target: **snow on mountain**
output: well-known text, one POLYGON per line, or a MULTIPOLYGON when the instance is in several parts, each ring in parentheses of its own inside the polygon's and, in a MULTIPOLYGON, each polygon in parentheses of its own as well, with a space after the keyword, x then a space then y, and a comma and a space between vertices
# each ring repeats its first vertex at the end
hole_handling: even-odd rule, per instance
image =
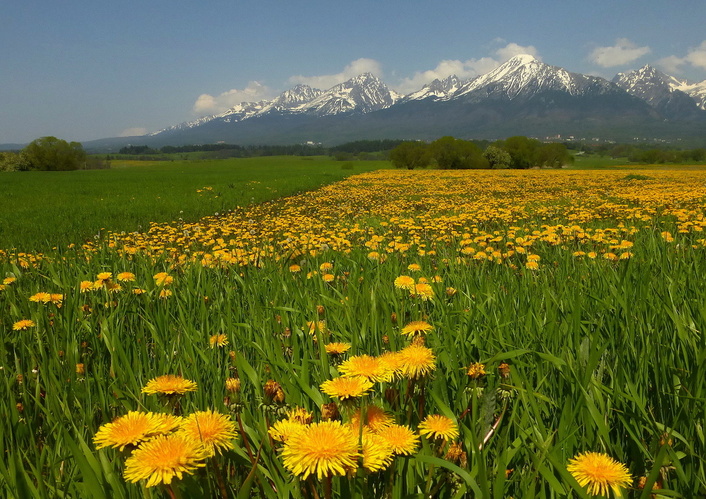
POLYGON ((370 73, 365 73, 333 87, 299 108, 297 111, 322 116, 353 112, 360 113, 366 113, 390 107, 400 99, 399 95, 392 91, 379 79, 370 73))
POLYGON ((676 89, 681 91, 685 93, 691 97, 696 103, 699 108, 706 111, 706 80, 702 81, 702 82, 694 84, 689 84, 685 82, 681 82, 681 85, 675 87, 676 89))
POLYGON ((599 92, 613 91, 612 84, 601 78, 570 72, 562 68, 546 64, 527 54, 515 56, 497 68, 464 84, 455 94, 454 98, 469 95, 477 98, 498 97, 505 97, 513 99, 521 95, 530 95, 542 91, 552 90, 565 92, 573 96, 581 95, 588 91, 599 92))
POLYGON ((453 96, 455 92, 459 89, 462 83, 460 79, 455 75, 452 75, 442 80, 436 79, 426 85, 421 89, 405 96, 404 101, 415 100, 421 100, 431 98, 436 101, 441 100, 447 100, 453 96))
POLYGON ((646 101, 651 105, 655 106, 669 97, 673 92, 678 91, 678 87, 683 86, 683 82, 656 69, 646 64, 645 66, 637 70, 626 73, 619 73, 614 77, 613 82, 631 94, 646 101))

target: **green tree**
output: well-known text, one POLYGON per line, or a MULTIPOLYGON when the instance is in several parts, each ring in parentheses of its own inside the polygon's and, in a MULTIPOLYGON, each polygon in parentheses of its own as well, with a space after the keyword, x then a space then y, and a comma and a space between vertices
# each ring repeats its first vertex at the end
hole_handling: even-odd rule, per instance
POLYGON ((564 144, 556 143, 548 143, 540 146, 536 152, 536 160, 538 165, 555 168, 560 168, 573 162, 573 158, 564 144))
POLYGON ((527 169, 538 165, 537 160, 537 151, 541 145, 540 141, 523 136, 515 136, 507 138, 503 141, 498 141, 495 145, 503 149, 510 154, 512 160, 511 164, 511 168, 520 169, 527 169))
POLYGON ((56 171, 60 171, 73 170, 84 167, 86 160, 86 154, 81 144, 77 142, 70 143, 52 136, 47 136, 35 140, 25 147, 22 151, 23 156, 25 157, 31 170, 56 171))
POLYGON ((512 163, 512 159, 509 153, 502 149, 498 147, 493 145, 489 145, 485 150, 483 154, 490 166, 490 168, 497 169, 502 169, 509 168, 512 163))
POLYGON ((29 169, 28 163, 26 159, 22 153, 13 152, 7 151, 9 152, 0 152, 0 171, 23 171, 29 169))
POLYGON ((439 169, 467 169, 490 168, 488 160, 484 157, 480 148, 471 142, 447 136, 436 140, 429 145, 431 154, 439 169))
POLYGON ((403 142, 390 151, 390 159, 393 165, 397 168, 407 168, 405 169, 423 168, 429 165, 431 161, 431 157, 429 147, 424 142, 403 142))

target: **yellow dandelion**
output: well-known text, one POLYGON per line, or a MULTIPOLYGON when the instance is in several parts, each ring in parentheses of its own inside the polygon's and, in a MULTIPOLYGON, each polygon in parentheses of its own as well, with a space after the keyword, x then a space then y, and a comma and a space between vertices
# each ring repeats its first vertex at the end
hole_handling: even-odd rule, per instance
POLYGON ((227 378, 225 384, 226 390, 231 393, 236 393, 240 391, 241 387, 241 382, 239 378, 234 378, 230 377, 232 378, 227 378))
POLYGON ((335 279, 335 275, 328 273, 322 275, 322 280, 325 282, 329 283, 334 281, 335 279))
POLYGON ((481 363, 474 363, 469 366, 467 370, 467 374, 470 378, 474 379, 478 379, 485 376, 487 373, 485 369, 485 365, 481 363))
POLYGON ((429 415, 419 424, 418 428, 420 435, 425 436, 430 439, 441 439, 445 441, 458 437, 459 433, 457 425, 448 417, 441 415, 429 415))
POLYGON ((401 330, 402 334, 409 336, 422 335, 426 334, 430 332, 434 329, 434 326, 425 321, 413 321, 406 325, 401 330))
POLYGON ((318 332, 325 333, 326 331, 326 321, 307 321, 307 327, 309 334, 314 335, 318 332))
POLYGON ((153 394, 163 394, 167 395, 182 394, 198 389, 196 383, 192 381, 176 375, 164 375, 152 379, 142 389, 142 393, 153 394))
POLYGON ((54 293, 50 295, 50 300, 51 302, 59 307, 61 307, 64 298, 63 294, 54 293))
POLYGON ((297 273, 302 271, 301 266, 297 264, 293 264, 289 266, 289 271, 292 273, 297 273))
POLYGON ((623 464, 604 454, 592 452, 588 452, 578 455, 569 461, 567 469, 582 487, 587 487, 588 493, 594 496, 606 496, 610 489, 617 495, 620 495, 620 489, 628 486, 631 482, 632 478, 627 467, 623 464))
POLYGON ((526 268, 532 270, 538 270, 539 268, 539 263, 538 265, 537 261, 531 260, 529 261, 527 261, 525 265, 526 268))
POLYGON ((373 382, 386 382, 392 380, 393 373, 385 364, 380 362, 379 358, 367 355, 352 356, 338 367, 339 372, 345 376, 361 376, 368 379, 373 382))
POLYGON ((122 272, 117 275, 116 279, 119 281, 124 282, 130 282, 135 281, 135 274, 130 272, 122 272))
POLYGON ((359 455, 358 448, 358 437, 349 426, 343 425, 338 421, 326 421, 318 423, 314 423, 303 429, 290 435, 285 442, 282 454, 284 466, 295 475, 301 475, 304 480, 311 475, 316 475, 318 479, 336 475, 341 476, 356 468, 359 455))
POLYGON ((404 360, 400 354, 400 352, 386 352, 378 356, 378 361, 388 370, 392 373, 394 379, 402 375, 402 368, 404 360))
POLYGON ((346 352, 351 348, 351 344, 347 343, 333 342, 325 345, 325 349, 327 354, 335 356, 337 355, 341 355, 346 352))
POLYGON ((392 448, 387 441, 374 433, 364 433, 362 439, 362 445, 363 467, 370 472, 376 472, 388 468, 392 461, 394 456, 392 448))
POLYGON ((10 285, 17 281, 15 277, 7 277, 3 279, 3 285, 10 285))
POLYGON ((181 418, 167 414, 147 413, 136 411, 130 411, 126 415, 119 417, 112 422, 102 425, 96 433, 93 439, 97 449, 108 447, 118 448, 121 452, 127 446, 134 446, 157 435, 166 434, 176 429, 181 422, 181 418))
POLYGON ((45 304, 50 302, 51 300, 51 294, 46 292, 39 292, 29 297, 29 301, 37 303, 43 303, 45 304))
POLYGON ((305 429, 307 426, 297 421, 287 419, 275 422, 268 430, 269 435, 275 440, 281 442, 286 442, 294 433, 299 432, 305 429))
POLYGON ((391 448, 394 454, 403 455, 410 455, 415 452, 419 444, 419 436, 414 433, 409 427, 393 424, 380 430, 378 434, 381 438, 385 440, 391 448))
POLYGON ((366 378, 357 376, 339 377, 332 380, 325 381, 320 385, 321 391, 330 396, 345 400, 360 397, 366 394, 372 389, 373 383, 366 378))
POLYGON ((145 290, 141 288, 134 288, 132 291, 132 293, 136 295, 140 295, 146 293, 146 290, 145 290))
POLYGON ((411 271, 412 272, 416 272, 421 271, 421 267, 419 264, 413 263, 408 265, 407 270, 411 271))
POLYGON ((140 480, 147 480, 146 487, 154 486, 162 483, 170 484, 174 478, 181 479, 184 473, 191 474, 196 468, 205 466, 204 460, 209 456, 208 452, 200 442, 191 438, 187 435, 182 433, 176 433, 167 435, 159 435, 141 445, 126 461, 124 476, 126 480, 134 483, 140 480))
POLYGON ((424 301, 431 300, 434 296, 434 291, 430 284, 424 283, 419 283, 415 285, 413 295, 419 297, 424 301))
POLYGON ((325 262, 320 265, 319 270, 322 272, 327 272, 332 270, 333 268, 333 264, 329 262, 325 262))
POLYGON ((97 281, 101 283, 101 284, 106 281, 110 280, 112 277, 112 273, 110 272, 102 272, 97 275, 97 281))
POLYGON ((313 418, 313 414, 305 408, 301 407, 296 407, 287 411, 287 419, 291 421, 295 421, 300 423, 304 425, 312 423, 313 418))
POLYGON ((30 328, 35 326, 35 322, 31 320, 27 319, 23 319, 19 321, 18 321, 13 324, 13 330, 17 331, 20 330, 26 330, 30 328))
POLYGON ((436 368, 435 362, 436 360, 432 350, 421 344, 412 344, 399 352, 401 360, 401 374, 405 377, 412 379, 422 377, 428 374, 436 368))
POLYGON ((209 344, 211 348, 213 348, 217 346, 219 347, 223 347, 229 344, 226 334, 222 334, 218 334, 212 335, 209 339, 209 344))
POLYGON ((232 421, 230 416, 214 412, 210 410, 194 412, 184 419, 178 431, 187 435, 188 437, 201 443, 211 455, 222 452, 220 451, 234 448, 233 441, 236 437, 235 423, 232 421))
POLYGON ((415 281, 411 276, 401 275, 394 280, 394 286, 399 289, 413 291, 415 286, 415 281))
POLYGON ((173 283, 174 278, 165 272, 161 272, 154 275, 153 278, 155 280, 155 284, 158 286, 167 286, 173 283))
POLYGON ((169 298, 173 294, 171 290, 165 289, 161 289, 159 293, 159 298, 161 299, 165 299, 169 298))
MULTIPOLYGON (((395 423, 393 416, 382 408, 374 405, 370 405, 365 408, 365 419, 362 425, 373 433, 377 433, 383 429, 395 423)), ((354 429, 360 428, 361 424, 361 410, 360 408, 355 411, 351 417, 351 424, 354 429)))

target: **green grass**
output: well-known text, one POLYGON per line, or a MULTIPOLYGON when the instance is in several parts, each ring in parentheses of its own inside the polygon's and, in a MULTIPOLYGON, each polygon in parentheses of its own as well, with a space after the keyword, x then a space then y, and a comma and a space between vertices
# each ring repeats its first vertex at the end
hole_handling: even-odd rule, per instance
POLYGON ((152 162, 116 161, 110 170, 59 172, 15 172, 0 174, 0 248, 17 248, 24 251, 44 250, 92 239, 103 230, 122 231, 144 230, 153 222, 184 220, 193 221, 205 216, 313 189, 357 173, 389 167, 389 162, 367 161, 341 163, 326 157, 264 157, 240 159, 152 162), (213 188, 199 193, 205 187, 213 188))

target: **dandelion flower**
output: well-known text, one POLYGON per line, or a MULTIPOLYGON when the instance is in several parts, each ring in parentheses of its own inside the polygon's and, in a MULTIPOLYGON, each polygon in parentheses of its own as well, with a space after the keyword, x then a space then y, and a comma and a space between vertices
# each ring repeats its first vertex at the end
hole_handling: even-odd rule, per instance
POLYGON ((228 339, 226 335, 221 333, 222 334, 218 334, 212 335, 209 339, 209 343, 211 348, 213 348, 217 346, 219 347, 223 347, 229 344, 228 339))
POLYGON ((285 420, 277 421, 268 430, 269 435, 275 440, 281 442, 286 442, 292 435, 305 429, 307 426, 297 421, 287 419, 285 420))
POLYGON ((434 293, 433 289, 430 284, 424 283, 419 283, 415 285, 413 295, 419 297, 424 301, 430 300, 434 297, 434 293))
POLYGON ((221 414, 208 410, 206 411, 198 411, 193 413, 184 419, 178 431, 185 434, 192 439, 201 442, 211 455, 226 449, 234 449, 233 441, 236 437, 235 428, 235 424, 228 415, 221 414))
POLYGON ((330 343, 325 345, 326 353, 330 355, 341 355, 346 352, 351 348, 351 344, 347 343, 335 342, 330 343))
POLYGON ((154 275, 153 278, 155 280, 155 284, 158 286, 167 286, 173 283, 173 277, 169 275, 165 272, 161 272, 154 275))
POLYGON ((126 460, 125 479, 134 483, 140 480, 147 480, 146 486, 151 487, 161 483, 170 484, 175 477, 181 479, 184 473, 191 474, 196 468, 205 466, 204 460, 208 457, 208 452, 200 442, 183 433, 176 433, 168 435, 160 435, 144 443, 126 460))
POLYGON ((157 435, 169 433, 180 425, 181 418, 167 414, 147 413, 136 411, 130 411, 125 415, 118 418, 112 422, 102 425, 96 433, 93 440, 97 449, 108 447, 118 448, 121 452, 128 445, 134 446, 157 435))
POLYGON ((376 472, 387 468, 392 462, 394 454, 392 448, 386 440, 373 433, 364 433, 362 439, 363 467, 370 472, 376 472))
POLYGON ((287 419, 291 421, 295 421, 301 424, 305 425, 311 423, 313 418, 313 414, 305 408, 301 407, 296 407, 287 411, 287 419))
POLYGON ((366 394, 373 387, 373 383, 366 378, 357 376, 339 377, 332 380, 325 381, 320 385, 321 391, 332 397, 335 397, 344 400, 360 397, 366 394))
POLYGON ((472 379, 478 379, 485 376, 487 373, 485 370, 485 365, 481 363, 473 363, 468 367, 467 371, 467 375, 472 379))
POLYGON ((412 272, 416 272, 421 271, 421 267, 419 264, 413 263, 408 265, 407 269, 412 272))
MULTIPOLYGON (((365 408, 365 417, 364 426, 373 433, 378 433, 383 429, 395 423, 393 416, 382 408, 374 405, 370 405, 365 408)), ((357 409, 351 418, 351 424, 355 430, 361 426, 361 409, 357 409)))
POLYGON ((35 326, 35 322, 31 320, 27 319, 23 319, 19 321, 18 321, 13 324, 13 330, 17 331, 20 330, 26 330, 30 328, 35 326))
POLYGON ((577 456, 569 461, 567 469, 582 487, 587 487, 588 493, 594 496, 602 495, 603 496, 607 495, 610 489, 616 494, 620 494, 620 489, 629 485, 632 479, 627 467, 623 464, 604 454, 592 452, 586 452, 577 456))
POLYGON ((284 466, 295 475, 301 475, 304 480, 311 475, 315 475, 320 478, 336 475, 345 475, 347 471, 356 468, 359 455, 357 436, 350 427, 337 421, 325 421, 318 423, 313 423, 299 432, 295 432, 286 440, 282 453, 284 466))
POLYGON ((394 454, 403 455, 410 455, 414 453, 419 445, 419 436, 414 433, 409 427, 400 425, 393 424, 381 429, 378 433, 378 435, 387 442, 390 446, 394 454))
POLYGON ((142 390, 142 393, 153 394, 160 394, 171 395, 178 394, 180 395, 197 389, 196 383, 192 381, 176 375, 164 375, 151 379, 142 390))
POLYGON ((301 272, 301 266, 297 264, 292 264, 291 266, 290 264, 289 270, 290 272, 295 273, 301 272))
POLYGON ((51 301, 51 294, 46 292, 39 292, 29 297, 29 301, 40 303, 40 302, 45 304, 51 301))
POLYGON ((432 350, 421 344, 412 344, 399 352, 401 364, 401 374, 406 377, 412 379, 423 377, 428 374, 436 368, 435 362, 436 360, 432 350))
POLYGON ((10 285, 17 281, 15 277, 7 277, 3 279, 3 285, 10 285))
POLYGON ((413 291, 415 286, 415 281, 411 276, 401 275, 394 280, 394 285, 396 288, 411 291, 413 291))
POLYGON ((425 321, 413 321, 408 324, 402 328, 401 333, 408 336, 423 335, 431 332, 435 327, 425 321))
POLYGON ((232 378, 227 378, 225 384, 226 390, 231 393, 236 393, 240 391, 241 387, 241 382, 239 378, 234 378, 230 377, 232 378))
POLYGON ((130 272, 121 272, 116 277, 118 281, 125 282, 130 282, 135 281, 135 274, 130 272))
POLYGON ((442 415, 429 415, 419 424, 418 428, 420 435, 425 436, 431 439, 441 439, 445 441, 456 438, 459 434, 457 425, 449 418, 442 415))
POLYGON ((383 382, 390 381, 393 376, 393 372, 383 363, 381 363, 377 357, 366 355, 360 355, 351 357, 340 365, 337 369, 345 376, 361 376, 368 379, 373 382, 383 382))
POLYGON ((102 272, 97 275, 97 279, 101 284, 106 281, 110 280, 112 277, 112 273, 110 272, 102 272))

